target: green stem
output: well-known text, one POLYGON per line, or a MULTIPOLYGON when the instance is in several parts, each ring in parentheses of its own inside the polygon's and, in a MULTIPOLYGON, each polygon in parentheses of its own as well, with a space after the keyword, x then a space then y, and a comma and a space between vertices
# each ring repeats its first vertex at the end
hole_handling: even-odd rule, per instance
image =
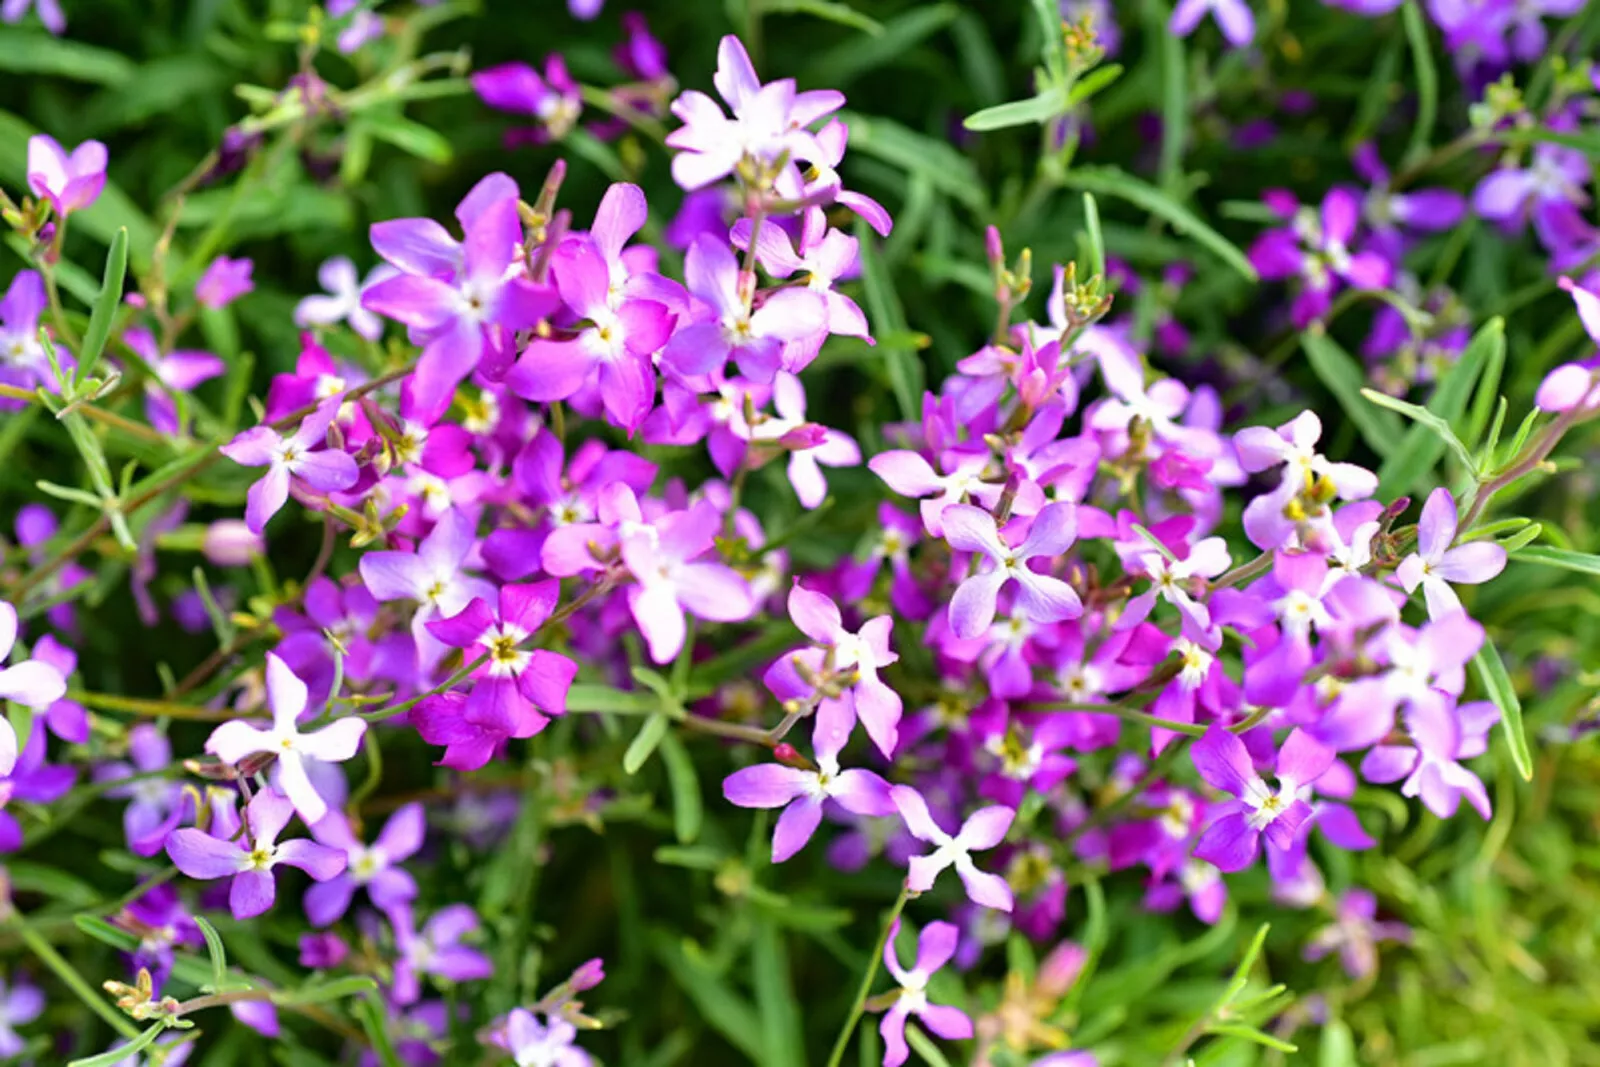
POLYGON ((902 913, 909 896, 909 887, 903 883, 898 897, 885 919, 876 945, 850 1011, 827 1062, 827 1067, 839 1067, 851 1036, 861 1016, 886 945, 896 921, 902 913))
POLYGON ((142 1031, 133 1022, 104 1000, 89 984, 82 975, 22 918, 18 916, 11 924, 29 950, 90 1008, 122 1036, 131 1040, 139 1036, 142 1031))

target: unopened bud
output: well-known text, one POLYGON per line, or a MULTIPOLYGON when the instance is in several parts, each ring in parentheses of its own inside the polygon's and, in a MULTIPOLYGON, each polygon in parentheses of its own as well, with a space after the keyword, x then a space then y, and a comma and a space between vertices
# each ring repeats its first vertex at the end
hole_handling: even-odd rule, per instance
POLYGON ((265 544, 262 536, 251 531, 243 520, 219 520, 209 525, 206 530, 202 547, 205 557, 213 564, 224 567, 247 567, 253 558, 265 552, 265 544))

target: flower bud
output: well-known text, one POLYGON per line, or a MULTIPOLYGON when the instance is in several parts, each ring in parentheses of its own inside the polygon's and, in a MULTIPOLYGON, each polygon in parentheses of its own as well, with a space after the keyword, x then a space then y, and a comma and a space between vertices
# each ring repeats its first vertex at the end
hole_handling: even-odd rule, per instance
POLYGON ((202 549, 207 560, 215 565, 225 567, 247 567, 253 558, 265 552, 264 537, 251 531, 243 520, 218 520, 206 528, 202 549))

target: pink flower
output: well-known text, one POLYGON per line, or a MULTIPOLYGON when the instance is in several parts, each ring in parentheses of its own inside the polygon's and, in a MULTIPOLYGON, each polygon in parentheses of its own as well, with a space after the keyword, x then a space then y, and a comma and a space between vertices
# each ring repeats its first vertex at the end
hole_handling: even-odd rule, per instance
POLYGON ((947 833, 934 821, 920 792, 910 786, 898 785, 891 788, 891 798, 910 833, 918 839, 936 845, 933 853, 910 858, 907 885, 912 892, 921 893, 930 889, 940 872, 954 865, 971 901, 984 906, 1009 913, 1013 902, 1012 890, 1003 878, 977 869, 970 852, 992 849, 1003 840, 1015 816, 1015 809, 998 805, 982 808, 970 816, 954 837, 947 833))
POLYGON ((897 727, 902 711, 901 698, 877 677, 877 670, 898 660, 889 643, 893 622, 891 615, 882 615, 869 619, 856 634, 844 629, 838 606, 826 595, 806 589, 797 582, 791 588, 788 599, 788 610, 797 627, 826 650, 833 671, 854 672, 858 680, 850 690, 855 712, 878 748, 887 757, 892 757, 897 741, 897 727))
POLYGON ((628 590, 628 606, 646 640, 652 660, 659 664, 675 659, 682 647, 686 634, 685 609, 702 619, 724 622, 739 621, 750 617, 758 606, 746 580, 722 563, 699 560, 714 548, 715 537, 722 524, 722 516, 715 506, 704 500, 690 509, 671 513, 653 525, 637 525, 623 532, 620 542, 622 560, 637 581, 628 590))
POLYGON ((1239 737, 1214 723, 1193 747, 1190 755, 1199 774, 1211 785, 1237 798, 1220 806, 1195 846, 1195 855, 1228 872, 1244 869, 1256 858, 1261 836, 1265 834, 1269 845, 1281 852, 1290 850, 1302 826, 1312 817, 1311 786, 1332 766, 1335 752, 1299 728, 1290 734, 1278 756, 1276 766, 1277 788, 1275 792, 1256 771, 1249 753, 1239 737))
POLYGON ((880 1032, 885 1044, 884 1067, 900 1067, 910 1056, 904 1034, 907 1018, 914 1016, 933 1033, 948 1040, 963 1040, 973 1036, 974 1028, 971 1019, 958 1008, 930 1003, 925 991, 931 976, 948 962, 954 954, 960 938, 960 931, 954 924, 938 921, 929 923, 919 934, 917 956, 913 967, 908 970, 901 966, 895 944, 902 923, 896 917, 884 946, 884 965, 899 986, 899 994, 880 1022, 880 1032))
POLYGON ((27 184, 34 194, 48 201, 59 217, 89 206, 100 196, 106 182, 107 152, 105 144, 94 140, 86 141, 76 147, 69 155, 55 139, 40 133, 28 139, 27 184))
POLYGON ((209 264, 196 285, 195 295, 199 303, 206 307, 215 309, 223 307, 255 289, 252 278, 253 262, 246 258, 235 259, 225 256, 219 256, 209 264))
POLYGON ((1458 520, 1456 504, 1448 490, 1441 487, 1432 492, 1424 506, 1417 530, 1417 551, 1407 556, 1396 569, 1396 576, 1409 594, 1421 585, 1430 618, 1436 620, 1463 609, 1452 584, 1481 584, 1498 575, 1505 566, 1507 555, 1503 547, 1488 541, 1475 541, 1451 547, 1457 534, 1458 520))
POLYGON ((272 727, 263 729, 241 719, 218 725, 206 743, 206 750, 228 764, 237 764, 248 755, 263 753, 277 756, 280 786, 307 825, 322 819, 328 812, 327 804, 307 777, 305 759, 337 763, 352 759, 360 745, 368 724, 359 718, 344 718, 308 735, 299 732, 298 719, 307 707, 307 687, 275 653, 266 654, 266 698, 273 717, 272 727))

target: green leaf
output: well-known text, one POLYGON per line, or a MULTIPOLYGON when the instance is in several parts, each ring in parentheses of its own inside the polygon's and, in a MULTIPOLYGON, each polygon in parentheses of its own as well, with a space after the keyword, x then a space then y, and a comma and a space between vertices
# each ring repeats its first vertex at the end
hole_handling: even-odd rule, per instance
POLYGON ((1456 436, 1448 421, 1424 407, 1394 398, 1372 389, 1362 389, 1360 394, 1373 403, 1403 415, 1429 430, 1440 441, 1451 450, 1465 467, 1472 470, 1472 458, 1465 446, 1456 436))
POLYGON ((1085 226, 1089 243, 1091 276, 1104 276, 1106 262, 1103 237, 1097 201, 1092 193, 1084 192, 1083 197, 1085 216, 1085 226))
POLYGON ((1079 78, 1072 86, 1067 96, 1067 103, 1069 108, 1094 96, 1120 78, 1125 69, 1121 64, 1112 63, 1098 67, 1079 78))
POLYGON ((1267 936, 1270 930, 1270 924, 1264 923, 1258 929, 1245 953, 1232 975, 1228 987, 1218 1003, 1223 1006, 1231 1003, 1247 985, 1250 971, 1261 954, 1267 936))
POLYGON ((1362 388, 1365 380, 1359 364, 1336 341, 1314 327, 1301 335, 1301 345, 1314 372, 1333 395, 1369 447, 1381 454, 1393 445, 1402 432, 1399 421, 1385 411, 1377 410, 1362 400, 1362 388))
POLYGON ((704 955, 693 942, 657 932, 652 937, 652 950, 696 1008, 705 1022, 746 1055, 751 1063, 764 1063, 765 1048, 760 1017, 754 1007, 727 984, 720 973, 707 962, 704 955))
POLYGON ((660 750, 666 769, 674 806, 674 828, 677 839, 682 846, 692 844, 699 836, 704 814, 700 783, 692 760, 685 746, 677 735, 667 731, 660 741, 660 750))
POLYGON ((1514 534, 1498 542, 1508 554, 1515 554, 1529 546, 1543 534, 1543 524, 1535 522, 1529 522, 1526 527, 1514 534))
POLYGON ((403 1067, 388 1033, 388 1024, 377 997, 369 995, 356 1003, 354 1011, 367 1035, 368 1041, 382 1067, 403 1067))
POLYGON ((799 1007, 791 981, 789 961, 782 934, 775 922, 765 921, 755 926, 751 947, 752 988, 755 994, 756 1008, 762 1020, 762 1031, 767 1051, 761 1062, 772 1067, 801 1067, 806 1061, 799 1007))
POLYGON ((347 976, 324 982, 313 983, 299 989, 278 993, 273 996, 273 1003, 301 1005, 324 1003, 354 996, 367 996, 377 991, 379 985, 373 978, 362 976, 347 976))
MULTIPOLYGON (((1428 408, 1447 428, 1461 420, 1474 389, 1487 368, 1497 367, 1503 362, 1505 346, 1504 320, 1497 317, 1485 323, 1474 335, 1460 357, 1441 379, 1429 401, 1428 408)), ((1379 469, 1380 497, 1388 499, 1414 491, 1443 454, 1447 441, 1438 432, 1435 424, 1418 424, 1407 431, 1396 448, 1391 437, 1379 451, 1387 457, 1379 469)), ((1469 456, 1467 469, 1475 469, 1469 456)))
POLYGON ((1543 546, 1528 546, 1516 550, 1511 558, 1516 561, 1533 563, 1596 576, 1600 576, 1600 556, 1543 546))
POLYGON ((1333 1019, 1323 1028, 1318 1059, 1318 1067, 1357 1067, 1356 1053, 1354 1039, 1349 1026, 1340 1019, 1333 1019))
POLYGON ((837 0, 761 0, 761 10, 763 14, 804 14, 860 30, 874 37, 884 34, 884 26, 874 19, 837 0))
POLYGON ((984 132, 1016 126, 1046 123, 1058 117, 1068 106, 1067 95, 1059 84, 1048 88, 1028 99, 1013 101, 983 109, 967 117, 963 122, 963 127, 971 131, 984 132))
POLYGON ((879 345, 891 389, 897 399, 901 418, 913 422, 919 419, 925 380, 922 363, 916 351, 903 345, 890 344, 886 334, 905 331, 906 327, 904 312, 881 257, 873 243, 875 236, 862 219, 856 224, 862 280, 870 324, 881 340, 879 345))
POLYGON ((646 720, 624 754, 623 767, 627 774, 633 775, 640 769, 653 753, 668 731, 670 720, 666 714, 659 712, 646 720))
POLYGON ((226 953, 220 937, 214 927, 202 917, 197 915, 194 920, 202 933, 207 949, 212 972, 211 991, 219 991, 226 981, 226 953))
POLYGON ((1166 4, 1157 0, 1146 0, 1146 39, 1158 53, 1161 79, 1162 128, 1158 173, 1160 187, 1175 196, 1181 191, 1183 174, 1182 155, 1188 139, 1188 80, 1184 39, 1168 30, 1170 14, 1166 4))
POLYGON ((880 160, 906 172, 924 176, 934 188, 979 214, 987 212, 986 187, 973 162, 944 139, 916 132, 905 126, 884 118, 852 112, 839 112, 839 118, 849 124, 851 149, 880 160))
POLYGON ((369 113, 363 117, 362 127, 374 137, 428 162, 443 164, 451 161, 454 153, 450 141, 440 133, 415 121, 400 116, 369 113))
POLYGON ((1416 0, 1407 0, 1402 11, 1402 19, 1412 54, 1418 90, 1418 113, 1412 124, 1412 131, 1407 153, 1407 160, 1418 160, 1428 152, 1438 107, 1438 74, 1432 53, 1422 12, 1416 0))
POLYGON ((1212 252, 1248 280, 1255 281, 1258 275, 1244 253, 1193 212, 1159 189, 1115 167, 1094 166, 1076 168, 1063 175, 1061 180, 1068 186, 1104 197, 1120 198, 1165 220, 1180 234, 1188 236, 1212 252))
POLYGON ((1238 1024, 1217 1024, 1208 1027, 1208 1032, 1216 1035, 1234 1037, 1280 1051, 1290 1053, 1298 1051, 1298 1046, 1267 1034, 1254 1027, 1238 1024))
POLYGON ((933 1067, 951 1067, 950 1062, 934 1042, 913 1023, 907 1022, 905 1029, 905 1034, 908 1044, 924 1062, 933 1067))
POLYGON ((19 30, 8 27, 0 36, 0 71, 19 74, 53 76, 84 82, 115 86, 128 82, 135 75, 136 65, 119 53, 42 33, 19 30))
POLYGON ((162 1023, 157 1023, 129 1041, 112 1049, 97 1055, 71 1061, 67 1067, 114 1067, 150 1045, 167 1029, 162 1023))
POLYGON ((1486 640, 1472 661, 1479 680, 1489 697, 1501 710, 1501 725, 1516 768, 1524 780, 1533 780, 1533 764, 1523 722, 1521 705, 1499 652, 1491 641, 1486 640))
POLYGON ((96 916, 80 914, 74 916, 74 922, 78 929, 88 936, 122 951, 129 952, 136 950, 139 944, 139 939, 96 916))
MULTIPOLYGON (((843 88, 860 76, 877 71, 903 57, 924 40, 954 20, 961 12, 960 6, 952 2, 924 6, 918 5, 882 23, 878 34, 853 37, 817 55, 808 65, 809 80, 812 84, 843 88)), ((851 131, 853 144, 856 128, 852 120, 851 131)))
POLYGON ((571 686, 568 694, 566 708, 567 712, 586 713, 649 714, 660 711, 660 699, 655 693, 639 690, 621 690, 607 686, 579 683, 571 686))
POLYGON ((87 330, 80 348, 77 381, 81 384, 91 376, 105 348, 116 313, 122 299, 127 267, 129 237, 127 227, 118 228, 108 251, 101 288, 93 306, 87 330))

